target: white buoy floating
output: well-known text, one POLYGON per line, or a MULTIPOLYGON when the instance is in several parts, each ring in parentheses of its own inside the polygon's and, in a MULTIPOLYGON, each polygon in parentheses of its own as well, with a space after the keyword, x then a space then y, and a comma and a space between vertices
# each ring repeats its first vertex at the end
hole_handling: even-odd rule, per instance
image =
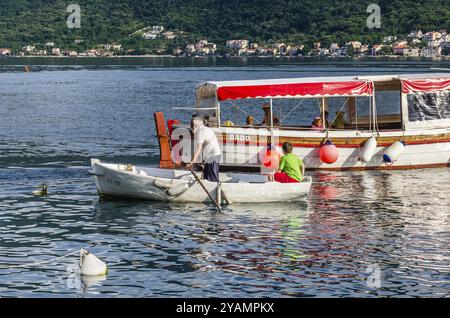
POLYGON ((93 276, 106 275, 107 273, 107 268, 106 263, 102 261, 94 255, 87 251, 81 248, 80 253, 80 274, 84 276, 93 276))
POLYGON ((363 163, 367 163, 371 161, 376 152, 377 145, 377 141, 375 137, 373 135, 371 138, 367 140, 364 146, 363 152, 362 155, 361 160, 363 163))
POLYGON ((406 143, 403 141, 398 141, 391 145, 385 152, 383 156, 383 159, 385 163, 390 164, 395 162, 401 155, 404 151, 406 147, 406 143))

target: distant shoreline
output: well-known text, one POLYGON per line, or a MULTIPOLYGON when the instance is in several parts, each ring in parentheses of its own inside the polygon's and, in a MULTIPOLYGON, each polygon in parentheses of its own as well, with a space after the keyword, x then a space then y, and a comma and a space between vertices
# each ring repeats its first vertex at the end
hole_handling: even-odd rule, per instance
POLYGON ((41 69, 70 68, 135 67, 167 68, 178 67, 264 67, 300 67, 341 66, 358 66, 369 67, 391 65, 401 68, 408 67, 414 68, 419 67, 442 69, 450 69, 450 56, 444 56, 435 58, 429 57, 376 56, 348 57, 316 57, 312 56, 284 57, 263 57, 253 56, 249 57, 239 56, 222 57, 216 56, 190 57, 162 55, 143 55, 137 56, 126 55, 105 57, 100 56, 90 57, 48 56, 30 56, 4 57, 0 58, 0 71, 23 71, 28 72, 41 69))
POLYGON ((381 59, 385 58, 396 59, 423 59, 436 60, 443 59, 445 60, 450 59, 450 55, 444 55, 437 57, 425 57, 421 56, 417 57, 408 57, 396 55, 373 56, 369 55, 365 56, 185 56, 163 55, 127 55, 105 56, 57 56, 45 55, 41 56, 33 55, 28 56, 2 56, 0 59, 31 59, 35 58, 56 59, 106 59, 129 58, 170 58, 179 59, 184 58, 207 59, 215 58, 226 59, 270 59, 268 58, 277 59, 325 59, 329 60, 350 59, 359 59, 363 58, 372 59, 381 59))

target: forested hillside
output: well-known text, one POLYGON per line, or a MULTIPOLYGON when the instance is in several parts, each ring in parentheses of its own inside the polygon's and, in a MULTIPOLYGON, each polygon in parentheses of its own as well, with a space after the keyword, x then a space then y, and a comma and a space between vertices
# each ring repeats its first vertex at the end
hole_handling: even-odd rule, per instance
POLYGON ((366 27, 367 6, 376 1, 346 0, 175 0, 79 0, 75 1, 55 0, 0 0, 0 47, 18 48, 26 44, 52 41, 61 46, 72 46, 74 39, 85 39, 81 45, 87 47, 100 43, 120 42, 129 47, 138 47, 144 45, 140 38, 128 36, 133 32, 148 25, 162 25, 169 29, 188 32, 187 39, 178 39, 174 41, 186 41, 203 37, 222 45, 229 38, 243 38, 253 41, 262 42, 271 40, 290 42, 303 42, 319 40, 326 44, 336 41, 362 40, 369 43, 379 41, 382 35, 392 34, 394 35, 405 34, 418 29, 427 30, 448 29, 450 25, 450 0, 380 0, 376 2, 382 9, 382 21, 381 28, 371 30, 366 27), (68 29, 66 25, 67 16, 66 8, 69 3, 78 3, 81 7, 81 29, 68 29))

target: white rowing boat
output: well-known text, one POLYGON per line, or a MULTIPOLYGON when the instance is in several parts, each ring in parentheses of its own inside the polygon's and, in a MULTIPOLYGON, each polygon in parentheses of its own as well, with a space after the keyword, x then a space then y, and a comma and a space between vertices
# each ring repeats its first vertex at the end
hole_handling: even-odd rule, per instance
MULTIPOLYGON (((170 202, 199 203, 206 203, 211 201, 205 192, 189 171, 136 166, 128 165, 103 163, 99 160, 92 158, 91 163, 92 168, 91 172, 94 176, 99 195, 136 199, 170 202)), ((219 201, 225 200, 229 203, 264 203, 300 201, 305 200, 310 190, 312 181, 311 177, 306 177, 302 183, 295 183, 285 184, 274 182, 268 182, 266 176, 256 174, 220 173, 220 184, 203 180, 203 183, 209 192, 219 201)))

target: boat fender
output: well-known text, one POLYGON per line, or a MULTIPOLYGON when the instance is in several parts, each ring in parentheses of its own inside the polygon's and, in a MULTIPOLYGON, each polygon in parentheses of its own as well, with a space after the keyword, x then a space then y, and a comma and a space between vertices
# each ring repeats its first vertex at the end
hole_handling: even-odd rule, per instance
POLYGON ((406 147, 406 143, 403 141, 397 141, 388 148, 383 155, 383 158, 384 162, 388 164, 393 163, 399 158, 404 151, 406 147))
POLYGON ((81 248, 80 253, 80 271, 81 275, 88 276, 106 275, 107 273, 107 268, 106 263, 97 258, 96 256, 87 251, 81 248))
POLYGON ((274 170, 278 169, 280 162, 281 159, 281 155, 278 151, 274 146, 271 145, 266 148, 260 151, 258 155, 261 163, 262 163, 264 167, 270 170, 274 170))
POLYGON ((174 197, 172 196, 176 196, 180 195, 185 192, 189 189, 189 187, 187 183, 182 183, 167 190, 168 195, 174 197))
POLYGON ((322 162, 328 164, 332 164, 336 162, 338 160, 339 156, 339 152, 336 146, 329 140, 328 141, 324 143, 320 149, 319 154, 320 158, 322 162))
POLYGON ((375 137, 374 136, 372 137, 366 141, 363 151, 362 155, 361 160, 363 163, 367 163, 371 161, 376 152, 377 145, 377 141, 375 137))
POLYGON ((173 181, 171 180, 166 179, 162 179, 156 178, 154 181, 154 185, 159 188, 168 189, 172 188, 173 186, 173 181))

